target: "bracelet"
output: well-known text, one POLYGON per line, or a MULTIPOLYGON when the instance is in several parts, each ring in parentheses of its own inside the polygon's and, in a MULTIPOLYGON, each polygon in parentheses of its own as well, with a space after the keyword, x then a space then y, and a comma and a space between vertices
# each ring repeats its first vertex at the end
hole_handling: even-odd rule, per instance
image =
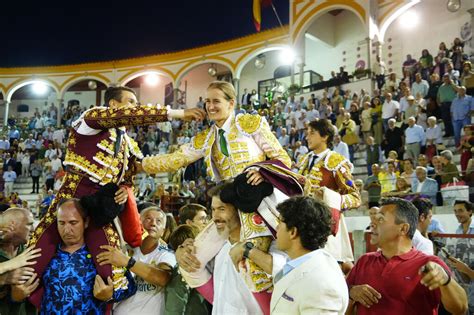
POLYGON ((126 269, 129 270, 135 265, 136 261, 133 257, 130 257, 130 258, 127 264, 126 269))
POLYGON ((451 281, 451 277, 449 273, 447 273, 448 277, 448 279, 445 284, 441 285, 443 286, 447 286, 451 281))

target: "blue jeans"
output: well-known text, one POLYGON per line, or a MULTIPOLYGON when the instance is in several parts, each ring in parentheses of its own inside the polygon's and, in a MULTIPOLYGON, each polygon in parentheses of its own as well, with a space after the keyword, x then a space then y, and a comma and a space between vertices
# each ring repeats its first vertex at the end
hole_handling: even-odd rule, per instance
POLYGON ((461 131, 463 128, 465 126, 470 124, 471 120, 470 116, 468 117, 467 117, 462 120, 453 120, 452 123, 454 131, 455 143, 456 146, 458 146, 460 142, 461 135, 461 131))

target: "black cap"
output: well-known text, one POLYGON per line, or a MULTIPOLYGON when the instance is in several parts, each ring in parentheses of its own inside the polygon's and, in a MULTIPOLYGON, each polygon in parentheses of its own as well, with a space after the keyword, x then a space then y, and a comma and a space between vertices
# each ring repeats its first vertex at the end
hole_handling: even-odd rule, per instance
POLYGON ((80 198, 80 203, 83 208, 87 211, 91 219, 92 223, 100 227, 113 222, 114 218, 118 216, 124 209, 124 205, 120 205, 115 202, 114 198, 116 193, 119 189, 118 185, 111 183, 109 183, 104 186, 100 188, 97 192, 91 195, 84 196, 80 198))
POLYGON ((223 202, 232 204, 241 211, 247 213, 255 212, 263 199, 273 193, 273 186, 269 183, 265 181, 257 185, 252 185, 247 183, 247 173, 242 173, 235 178, 233 183, 224 188, 223 189, 220 194, 220 198, 223 202))

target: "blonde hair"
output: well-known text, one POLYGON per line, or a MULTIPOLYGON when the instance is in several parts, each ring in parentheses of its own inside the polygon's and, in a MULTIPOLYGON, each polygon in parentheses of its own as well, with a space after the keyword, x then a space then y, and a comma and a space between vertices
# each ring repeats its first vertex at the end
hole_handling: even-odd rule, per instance
POLYGON ((224 81, 214 81, 209 84, 209 85, 207 89, 217 89, 223 92, 224 96, 227 101, 234 100, 236 100, 236 92, 234 87, 231 83, 224 81))

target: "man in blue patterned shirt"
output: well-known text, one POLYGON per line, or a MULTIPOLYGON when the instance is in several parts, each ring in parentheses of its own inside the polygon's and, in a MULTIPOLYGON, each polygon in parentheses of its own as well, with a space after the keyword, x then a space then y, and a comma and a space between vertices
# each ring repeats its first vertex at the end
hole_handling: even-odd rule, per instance
MULTIPOLYGON (((58 231, 62 241, 58 247, 57 252, 42 276, 44 292, 41 304, 40 314, 106 314, 106 304, 119 301, 127 298, 135 293, 136 287, 130 272, 125 273, 130 284, 126 289, 114 290, 113 280, 109 277, 105 283, 97 273, 91 255, 85 245, 84 236, 84 230, 89 226, 89 218, 77 199, 68 199, 58 205, 57 220, 58 231)), ((30 295, 38 286, 38 282, 33 276, 26 284, 15 287, 12 297, 16 300, 21 300, 30 295)))

